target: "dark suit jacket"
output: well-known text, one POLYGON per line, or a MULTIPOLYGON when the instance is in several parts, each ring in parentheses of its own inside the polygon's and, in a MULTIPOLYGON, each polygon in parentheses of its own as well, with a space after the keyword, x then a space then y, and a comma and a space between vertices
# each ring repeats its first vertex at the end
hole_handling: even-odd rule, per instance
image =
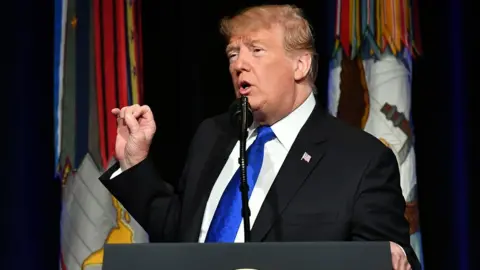
MULTIPOLYGON (((409 225, 404 216, 405 204, 401 189, 398 164, 392 151, 374 137, 361 130, 348 126, 327 113, 317 105, 298 135, 265 200, 251 232, 252 241, 393 241, 403 247, 414 270, 419 268, 419 262, 409 242, 409 225), (301 161, 301 157, 306 152, 312 156, 310 162, 301 161)), ((173 187, 161 178, 148 158, 110 181, 110 175, 119 168, 117 163, 99 178, 109 191, 116 197, 147 232, 152 242, 194 242, 198 241, 204 210, 211 190, 237 140, 237 132, 230 126, 228 114, 224 114, 204 121, 197 130, 192 142, 182 176, 177 187, 173 187)))

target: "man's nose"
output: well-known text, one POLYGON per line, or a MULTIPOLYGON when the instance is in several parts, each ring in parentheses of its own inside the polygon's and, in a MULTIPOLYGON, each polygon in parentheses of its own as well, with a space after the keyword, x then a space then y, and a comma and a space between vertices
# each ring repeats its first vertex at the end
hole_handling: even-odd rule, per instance
POLYGON ((234 69, 238 76, 241 72, 250 71, 250 65, 247 58, 246 60, 246 58, 239 55, 237 59, 234 61, 233 66, 234 69))

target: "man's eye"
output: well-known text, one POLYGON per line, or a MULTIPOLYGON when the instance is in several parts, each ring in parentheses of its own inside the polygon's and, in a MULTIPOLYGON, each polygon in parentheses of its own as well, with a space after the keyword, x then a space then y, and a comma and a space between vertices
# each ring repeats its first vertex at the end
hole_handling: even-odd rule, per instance
POLYGON ((253 52, 255 55, 259 55, 263 53, 264 51, 264 49, 260 48, 255 48, 254 47, 253 52))

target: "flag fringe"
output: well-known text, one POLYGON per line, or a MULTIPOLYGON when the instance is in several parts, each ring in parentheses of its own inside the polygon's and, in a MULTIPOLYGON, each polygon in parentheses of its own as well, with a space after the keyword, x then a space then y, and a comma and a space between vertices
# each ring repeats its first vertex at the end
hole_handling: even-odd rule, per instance
POLYGON ((418 14, 418 0, 336 0, 336 7, 335 33, 334 40, 333 58, 338 58, 339 53, 351 59, 358 57, 362 59, 377 58, 386 53, 393 54, 394 56, 403 55, 406 51, 414 58, 420 56, 422 52, 418 14))

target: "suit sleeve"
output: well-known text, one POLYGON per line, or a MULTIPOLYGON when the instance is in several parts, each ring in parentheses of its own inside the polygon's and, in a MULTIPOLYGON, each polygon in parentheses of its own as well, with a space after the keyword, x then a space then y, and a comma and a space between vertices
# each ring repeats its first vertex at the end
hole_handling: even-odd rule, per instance
POLYGON ((365 171, 357 191, 355 199, 352 228, 353 240, 360 241, 391 241, 398 244, 404 249, 410 264, 414 270, 421 269, 419 262, 410 244, 409 224, 404 215, 405 207, 405 203, 400 184, 400 175, 396 158, 390 149, 385 147, 380 154, 373 158, 365 171))
POLYGON ((112 175, 119 169, 119 163, 117 163, 110 168, 99 178, 102 183, 111 193, 125 208, 145 230, 148 233, 150 242, 173 242, 178 241, 177 232, 182 204, 182 200, 186 179, 185 175, 189 168, 191 154, 198 140, 199 134, 206 123, 202 123, 196 133, 190 146, 189 153, 181 178, 176 189, 162 178, 156 169, 151 159, 148 158, 111 179, 112 175))

